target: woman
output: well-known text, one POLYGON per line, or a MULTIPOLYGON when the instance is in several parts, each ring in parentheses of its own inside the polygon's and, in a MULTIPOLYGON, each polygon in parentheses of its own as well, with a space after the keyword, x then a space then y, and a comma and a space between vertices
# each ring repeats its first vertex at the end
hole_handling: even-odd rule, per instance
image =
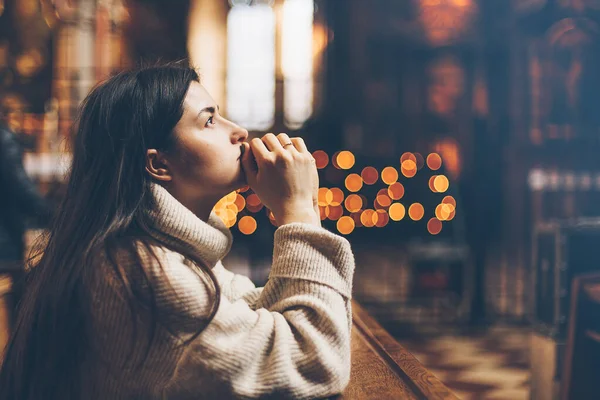
POLYGON ((94 88, 83 104, 74 139, 73 163, 66 195, 56 217, 45 248, 27 283, 27 290, 0 375, 0 398, 4 400, 73 399, 171 399, 283 397, 306 398, 329 396, 342 390, 349 380, 351 315, 350 302, 354 261, 348 241, 321 228, 315 205, 318 182, 314 161, 301 139, 270 135, 246 143, 248 132, 222 117, 192 68, 164 66, 123 73, 94 88), (255 288, 249 279, 227 271, 220 262, 231 246, 231 234, 211 210, 220 197, 248 183, 273 213, 280 227, 276 230, 272 270, 265 288, 255 288))

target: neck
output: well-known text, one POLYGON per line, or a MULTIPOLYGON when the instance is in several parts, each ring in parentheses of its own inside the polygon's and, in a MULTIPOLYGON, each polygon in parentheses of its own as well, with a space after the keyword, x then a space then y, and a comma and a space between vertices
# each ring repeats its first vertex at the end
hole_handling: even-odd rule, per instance
POLYGON ((220 197, 214 195, 212 196, 200 196, 197 194, 193 194, 188 191, 179 189, 177 186, 171 185, 165 185, 165 187, 174 198, 175 198, 183 205, 193 213, 200 219, 205 222, 207 222, 214 207, 220 198, 220 197))

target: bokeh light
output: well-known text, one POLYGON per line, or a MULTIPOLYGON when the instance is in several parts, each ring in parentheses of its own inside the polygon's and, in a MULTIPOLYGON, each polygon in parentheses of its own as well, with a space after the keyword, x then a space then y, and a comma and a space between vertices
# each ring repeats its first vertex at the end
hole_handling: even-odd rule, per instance
POLYGON ((327 193, 326 198, 328 201, 328 205, 337 206, 341 205, 344 200, 344 194, 342 190, 338 188, 331 188, 327 193))
POLYGON ((442 201, 442 203, 446 204, 450 204, 456 207, 456 200, 451 196, 445 196, 442 201))
POLYGON ((256 231, 257 227, 257 223, 255 219, 253 217, 249 216, 243 216, 238 223, 238 228, 240 232, 246 235, 250 235, 256 231))
POLYGON ((337 222, 336 226, 338 231, 342 234, 347 235, 351 233, 352 233, 355 228, 355 222, 353 218, 348 216, 342 216, 337 222))
POLYGON ((406 211, 404 205, 400 203, 395 203, 390 206, 390 207, 388 211, 389 214, 391 219, 395 221, 399 221, 403 219, 405 217, 406 211))
POLYGON ((338 153, 336 158, 337 164, 340 168, 345 170, 349 169, 353 167, 355 163, 355 156, 349 151, 342 151, 338 153))
POLYGON ((417 165, 415 161, 411 159, 407 159, 407 160, 402 161, 401 167, 401 171, 404 176, 408 178, 411 178, 415 176, 417 172, 417 165))
POLYGON ((395 168, 391 167, 386 167, 382 170, 381 177, 382 181, 388 185, 392 185, 393 183, 397 182, 399 176, 398 172, 395 168))
POLYGON ((424 215, 424 207, 419 203, 413 203, 409 208, 408 213, 410 218, 415 221, 418 221, 422 219, 424 215))
POLYGON ((403 153, 400 159, 400 161, 401 165, 404 161, 408 160, 412 160, 416 165, 417 160, 416 156, 412 153, 408 152, 404 152, 406 153, 403 153))
POLYGON ((378 204, 383 207, 386 208, 390 206, 392 202, 392 199, 388 196, 387 189, 381 189, 378 193, 376 197, 375 203, 376 205, 378 204))
POLYGON ((343 213, 343 209, 341 205, 336 205, 338 206, 327 206, 326 209, 326 214, 329 219, 333 221, 335 221, 342 217, 343 213))
POLYGON ((436 218, 440 220, 441 221, 447 221, 454 212, 455 211, 455 207, 451 204, 442 203, 437 206, 435 212, 436 218))
POLYGON ((388 191, 388 195, 391 199, 396 200, 397 200, 401 199, 404 195, 405 191, 404 187, 401 183, 397 182, 396 182, 389 186, 388 191))
POLYGON ((414 153, 416 160, 417 170, 422 169, 425 164, 425 161, 423 156, 419 153, 414 153))
POLYGON ((344 204, 345 204, 346 209, 350 212, 354 213, 360 211, 363 206, 363 201, 360 196, 359 196, 355 194, 350 194, 346 199, 344 204))
POLYGON ((348 190, 352 192, 358 192, 363 186, 363 181, 362 177, 357 174, 353 173, 353 174, 348 175, 345 180, 345 185, 348 190))
POLYGON ((443 175, 437 175, 434 180, 433 185, 437 193, 445 193, 449 186, 449 181, 447 177, 443 175))
POLYGON ((433 235, 436 235, 440 233, 442 229, 442 222, 436 218, 432 218, 428 221, 427 226, 428 232, 433 235))
POLYGON ((245 208, 246 202, 245 198, 242 195, 238 194, 237 194, 236 198, 234 202, 234 203, 237 208, 238 212, 240 212, 245 208))
POLYGON ((246 198, 246 207, 250 212, 254 212, 255 213, 260 211, 264 206, 257 195, 253 193, 246 198))
POLYGON ((365 184, 370 185, 372 185, 377 182, 378 178, 379 177, 378 172, 374 167, 368 166, 363 169, 361 173, 361 176, 365 184))
POLYGON ((435 153, 432 153, 428 155, 427 159, 427 163, 428 167, 432 170, 437 170, 441 168, 442 162, 442 160, 439 154, 435 153))
POLYGON ((376 211, 375 211, 371 209, 367 209, 362 212, 361 217, 360 219, 363 226, 368 227, 374 227, 378 219, 376 211))
POLYGON ((327 196, 329 192, 329 189, 325 187, 322 187, 318 189, 318 205, 321 206, 325 207, 325 206, 329 205, 329 202, 327 200, 327 196))
POLYGON ((434 175, 432 176, 431 176, 428 182, 429 189, 433 192, 436 193, 437 191, 434 185, 435 179, 437 176, 438 175, 434 175))
POLYGON ((313 151, 312 155, 315 160, 317 168, 319 169, 323 169, 324 168, 328 165, 329 161, 329 157, 325 151, 321 150, 318 150, 314 152, 313 151))
POLYGON ((384 227, 388 224, 389 220, 389 216, 386 210, 377 210, 376 214, 377 218, 376 224, 375 225, 380 228, 384 227))

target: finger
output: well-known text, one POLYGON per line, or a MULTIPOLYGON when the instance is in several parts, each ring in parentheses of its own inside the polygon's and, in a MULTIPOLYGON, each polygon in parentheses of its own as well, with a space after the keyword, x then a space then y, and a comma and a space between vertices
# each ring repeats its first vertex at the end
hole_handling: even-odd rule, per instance
POLYGON ((296 150, 295 145, 294 147, 293 142, 286 133, 280 133, 277 137, 277 138, 284 149, 289 150, 296 150))
POLYGON ((295 148, 300 152, 309 152, 307 147, 303 139, 298 137, 295 137, 291 139, 291 141, 294 145, 295 148))
POLYGON ((275 135, 271 133, 268 133, 262 137, 262 140, 266 147, 269 151, 274 152, 282 151, 284 149, 283 148, 281 144, 275 135))
POLYGON ((251 185, 256 181, 256 177, 258 170, 253 152, 251 148, 249 143, 245 142, 241 144, 245 149, 241 159, 243 172, 246 176, 246 180, 249 185, 251 185))
POLYGON ((254 138, 250 143, 250 149, 252 152, 257 163, 258 164, 262 163, 267 159, 271 157, 270 152, 267 148, 262 140, 258 138, 254 138))

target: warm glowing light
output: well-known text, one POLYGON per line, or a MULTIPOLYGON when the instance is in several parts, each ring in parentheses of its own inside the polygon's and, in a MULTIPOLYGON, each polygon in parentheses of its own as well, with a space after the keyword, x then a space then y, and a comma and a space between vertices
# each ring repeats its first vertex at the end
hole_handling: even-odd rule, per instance
POLYGON ((362 211, 361 212, 353 213, 351 214, 351 218, 352 218, 355 224, 355 227, 364 227, 364 226, 361 221, 362 211))
POLYGON ((387 189, 381 189, 378 193, 376 197, 375 203, 378 204, 383 207, 386 208, 390 206, 392 202, 391 198, 389 197, 387 193, 387 189))
POLYGON ((347 235, 351 233, 352 233, 355 228, 355 222, 352 217, 346 216, 342 216, 337 222, 336 226, 338 230, 341 234, 347 235))
POLYGON ((318 189, 318 205, 321 206, 325 206, 329 205, 329 202, 327 198, 329 192, 329 188, 322 187, 318 189))
POLYGON ((348 175, 345 180, 345 186, 349 191, 353 192, 357 192, 361 189, 363 185, 363 181, 362 177, 357 174, 353 173, 353 174, 348 175))
POLYGON ((268 4, 258 4, 253 6, 243 5, 236 5, 231 8, 227 20, 227 106, 228 118, 251 130, 267 130, 273 125, 275 116, 275 48, 276 24, 274 11, 268 4))
POLYGON ((416 156, 412 153, 408 152, 404 152, 406 153, 403 153, 400 159, 400 161, 401 165, 404 161, 408 160, 412 160, 416 165, 417 160, 416 156))
POLYGON ((238 212, 241 212, 245 207, 246 203, 245 199, 242 195, 238 194, 237 193, 234 203, 237 208, 238 212))
POLYGON ((344 200, 344 194, 342 190, 338 188, 333 188, 328 191, 328 192, 326 196, 329 205, 336 206, 337 206, 341 205, 344 200))
POLYGON ((313 151, 312 155, 316 162, 316 165, 318 169, 322 169, 326 167, 328 165, 329 161, 329 157, 326 152, 322 151, 323 150, 318 150, 314 152, 313 151))
POLYGON ((260 211, 264 206, 257 195, 253 193, 249 195, 246 199, 246 207, 250 212, 254 212, 255 213, 260 211))
POLYGON ((427 159, 427 163, 428 167, 432 170, 437 170, 441 168, 442 162, 442 160, 439 154, 435 153, 432 153, 428 155, 427 159))
POLYGON ((413 203, 409 208, 408 212, 409 216, 412 220, 417 221, 422 219, 424 215, 424 207, 419 203, 413 203))
POLYGON ((365 184, 369 185, 373 185, 378 179, 378 171, 373 167, 369 166, 364 168, 361 173, 361 176, 364 181, 365 184))
POLYGON ((253 217, 249 216, 243 216, 238 223, 238 228, 240 232, 246 235, 250 235, 256 231, 257 227, 257 223, 255 219, 253 217))
POLYGON ((460 148, 456 140, 449 138, 445 138, 434 144, 434 151, 440 155, 444 162, 445 168, 448 173, 453 179, 457 179, 460 175, 462 167, 462 163, 461 159, 460 148))
POLYGON ((243 193, 248 191, 251 188, 247 185, 243 187, 238 190, 239 193, 243 193))
POLYGON ((427 228, 429 233, 433 235, 436 235, 440 233, 442 229, 442 222, 436 218, 432 218, 428 221, 427 228))
POLYGON ((390 185, 397 181, 399 176, 397 171, 395 168, 391 167, 387 167, 385 168, 384 168, 381 174, 382 181, 387 184, 390 185))
POLYGON ((433 185, 437 193, 443 193, 447 190, 449 186, 449 182, 447 177, 443 175, 437 175, 434 180, 433 185))
POLYGON ((399 221, 403 219, 405 217, 406 211, 404 205, 400 203, 395 203, 390 206, 390 207, 388 211, 391 219, 395 221, 399 221))
POLYGON ((417 166, 416 162, 411 159, 407 159, 407 160, 402 161, 401 167, 401 171, 404 176, 408 178, 411 178, 415 176, 417 172, 417 166))
POLYGON ((340 152, 341 151, 336 151, 331 158, 331 162, 334 167, 334 168, 338 169, 342 169, 341 168, 337 162, 338 160, 338 156, 340 152))
POLYGON ((345 206, 348 211, 352 212, 356 212, 360 211, 363 205, 363 201, 362 201, 361 197, 355 194, 351 194, 346 198, 345 202, 345 206))
POLYGON ((444 221, 449 220, 450 216, 453 216, 455 209, 455 208, 452 204, 448 204, 442 203, 437 206, 435 212, 436 218, 440 220, 440 221, 444 221))
POLYGON ((397 200, 401 199, 404 195, 405 191, 404 187, 401 183, 397 182, 396 182, 389 186, 388 191, 388 195, 391 199, 396 200, 397 200))
POLYGON ((450 204, 456 207, 456 200, 451 196, 447 196, 443 198, 442 203, 446 204, 450 204))
POLYGON ((337 155, 336 159, 337 163, 341 169, 345 169, 345 170, 349 169, 353 167, 355 163, 355 156, 349 151, 342 151, 337 155))
POLYGON ((335 221, 342 217, 343 213, 343 209, 341 205, 336 205, 338 206, 327 206, 326 210, 326 214, 329 219, 335 221))
POLYGON ((225 198, 226 205, 227 204, 231 204, 235 202, 237 196, 237 192, 234 191, 234 192, 229 193, 225 198))
POLYGON ((376 215, 377 217, 376 226, 381 228, 386 226, 387 225, 389 221, 389 217, 388 213, 384 210, 377 210, 376 215))
POLYGON ((370 209, 369 209, 362 211, 361 218, 361 223, 366 227, 374 227, 378 219, 377 214, 374 210, 370 209))
POLYGON ((438 175, 434 175, 430 177, 428 184, 429 188, 432 192, 436 193, 438 191, 435 188, 434 183, 435 179, 437 176, 438 175))
POLYGON ((313 99, 313 21, 314 7, 313 0, 286 0, 283 4, 281 31, 282 70, 284 78, 284 116, 285 124, 294 129, 300 128, 312 113, 313 99))
POLYGON ((321 220, 325 220, 327 217, 327 206, 318 206, 319 208, 320 214, 320 218, 321 220))

